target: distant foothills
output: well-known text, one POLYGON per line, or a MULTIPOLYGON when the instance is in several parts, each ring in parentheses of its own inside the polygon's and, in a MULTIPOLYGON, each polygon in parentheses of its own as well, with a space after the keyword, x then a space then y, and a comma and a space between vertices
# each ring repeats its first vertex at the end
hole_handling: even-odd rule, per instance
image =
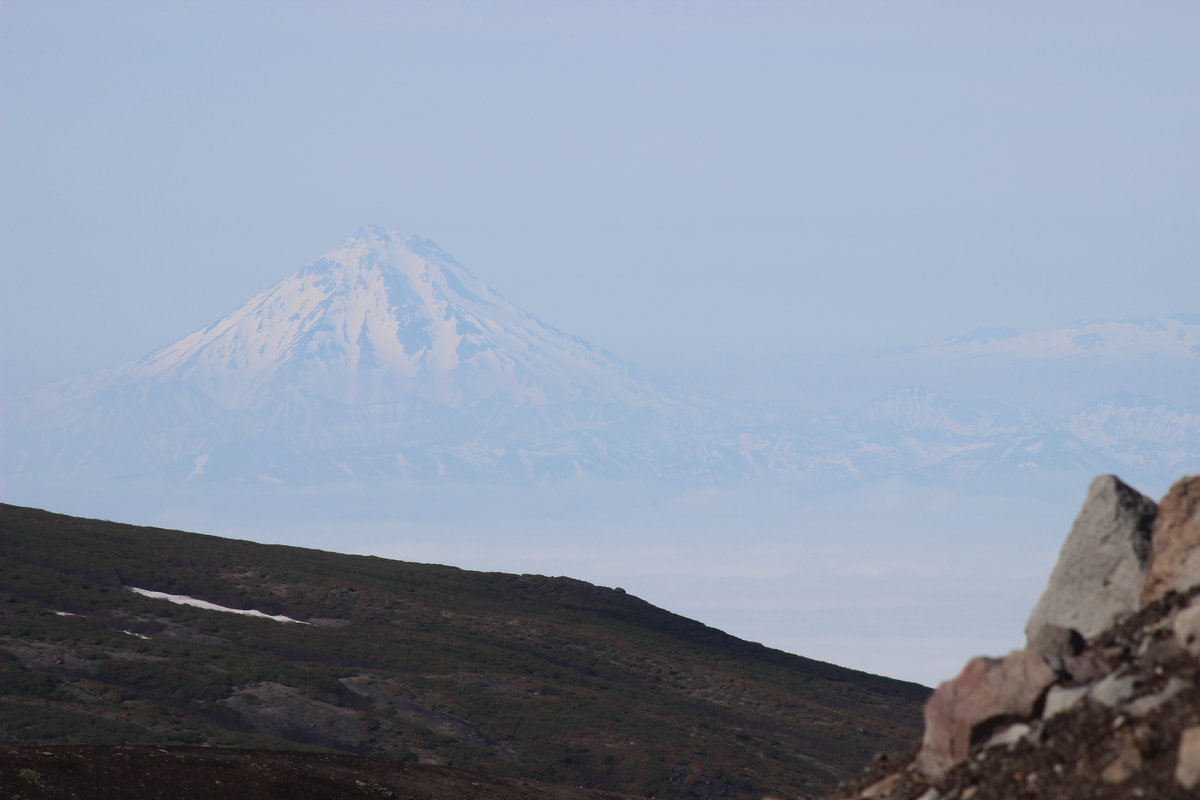
POLYGON ((895 476, 938 482, 964 477, 1116 472, 1151 485, 1200 466, 1200 315, 1077 323, 1057 330, 1028 332, 995 327, 854 363, 853 368, 901 378, 867 403, 815 413, 730 407, 654 377, 603 349, 542 322, 485 285, 432 241, 368 225, 333 250, 288 276, 218 321, 136 361, 102 373, 67 381, 12 402, 5 416, 4 472, 10 475, 160 481, 220 485, 263 485, 408 480, 520 483, 592 478, 712 482, 788 474, 824 485, 845 485, 895 476), (1028 387, 1028 397, 1014 396, 1013 386, 1028 387))

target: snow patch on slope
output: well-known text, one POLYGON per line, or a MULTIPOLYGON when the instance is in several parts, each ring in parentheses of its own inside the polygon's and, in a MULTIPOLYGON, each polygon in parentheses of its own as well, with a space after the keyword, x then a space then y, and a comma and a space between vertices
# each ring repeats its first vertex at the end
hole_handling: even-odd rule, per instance
POLYGON ((206 601, 182 595, 178 595, 132 587, 124 587, 129 591, 149 598, 165 600, 174 603, 209 610, 263 618, 273 620, 281 623, 310 624, 284 615, 270 615, 257 610, 237 609, 223 606, 206 601))

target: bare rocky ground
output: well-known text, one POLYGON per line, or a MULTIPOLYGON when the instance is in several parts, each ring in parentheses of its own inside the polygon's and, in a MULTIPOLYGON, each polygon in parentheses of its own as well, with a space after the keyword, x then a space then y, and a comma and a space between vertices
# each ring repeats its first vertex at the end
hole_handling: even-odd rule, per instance
POLYGON ((406 764, 349 755, 214 748, 130 746, 0 746, 0 796, 6 800, 116 800, 330 800, 335 797, 386 800, 622 800, 631 796, 601 791, 555 785, 429 765, 406 764))
MULTIPOLYGON (((901 754, 878 757, 866 772, 833 790, 834 800, 1195 800, 1200 797, 1200 476, 1180 480, 1159 505, 1109 475, 1094 480, 1045 592, 1027 623, 1027 646, 1002 658, 972 658, 959 676, 942 684, 924 705, 925 728, 921 744, 901 754)), ((616 799, 622 795, 448 769, 342 755, 198 748, 68 747, 0 747, 0 800, 73 797, 158 799, 379 797, 436 800, 444 798, 586 800, 616 799)), ((712 792, 692 794, 710 800, 732 795, 714 783, 712 792)), ((793 800, 789 793, 772 793, 771 800, 793 800)))
POLYGON ((926 728, 922 744, 898 755, 879 756, 864 774, 843 784, 830 796, 839 800, 1082 800, 1180 800, 1200 798, 1200 568, 1200 477, 1181 480, 1156 509, 1151 501, 1152 528, 1146 525, 1145 505, 1121 483, 1094 484, 1041 603, 1029 622, 1027 647, 1002 659, 973 659, 958 677, 941 685, 925 707, 926 728), (1080 605, 1095 597, 1095 580, 1124 599, 1113 606, 1103 631, 1085 639, 1070 623, 1079 618, 1080 605), (1122 536, 1129 553, 1110 546, 1115 534, 1122 536), (1134 558, 1138 569, 1128 571, 1128 558, 1134 558), (1125 561, 1103 564, 1114 555, 1125 561))
MULTIPOLYGON (((1131 798, 1170 800, 1200 797, 1200 788, 1182 786, 1176 779, 1182 732, 1200 725, 1200 661, 1173 646, 1171 629, 1161 624, 1184 605, 1185 596, 1178 594, 1147 607, 1144 612, 1108 632, 1089 652, 1106 657, 1116 667, 1104 690, 1095 691, 1104 681, 1084 686, 1068 680, 1056 686, 1088 690, 1073 708, 1050 717, 1010 723, 1030 725, 1026 737, 1012 744, 974 745, 968 758, 950 769, 940 780, 931 780, 916 768, 917 747, 898 755, 879 758, 867 772, 843 786, 832 796, 868 800, 1085 800, 1127 800, 1131 798)), ((1040 712, 1044 717, 1047 705, 1043 699, 1040 712)))

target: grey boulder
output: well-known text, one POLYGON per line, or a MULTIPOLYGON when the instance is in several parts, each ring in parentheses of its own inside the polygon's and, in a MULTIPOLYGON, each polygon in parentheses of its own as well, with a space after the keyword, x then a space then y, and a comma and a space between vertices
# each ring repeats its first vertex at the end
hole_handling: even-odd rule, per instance
POLYGON ((1048 624, 1075 630, 1089 640, 1109 627, 1118 618, 1139 609, 1144 575, 1151 548, 1151 530, 1157 510, 1156 504, 1112 475, 1104 475, 1093 479, 1082 508, 1063 546, 1045 591, 1028 619, 1025 629, 1029 649, 1037 650, 1043 639, 1042 628, 1048 624))

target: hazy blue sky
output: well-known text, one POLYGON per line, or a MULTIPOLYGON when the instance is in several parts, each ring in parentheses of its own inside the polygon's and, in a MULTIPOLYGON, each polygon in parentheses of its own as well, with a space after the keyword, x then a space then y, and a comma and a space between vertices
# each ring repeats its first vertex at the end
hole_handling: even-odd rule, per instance
MULTIPOLYGON (((370 222, 432 238, 495 289, 548 322, 650 367, 707 365, 713 384, 805 386, 794 353, 926 343, 982 326, 1056 327, 1072 320, 1200 312, 1200 2, 820 2, 617 0, 602 2, 340 2, 0 0, 0 390, 120 364, 205 326, 370 222)), ((853 496, 798 500, 790 489, 699 491, 629 503, 541 492, 538 502, 571 506, 535 515, 521 493, 489 501, 426 499, 428 519, 389 495, 374 516, 343 503, 344 530, 316 524, 303 542, 500 570, 561 572, 616 585, 731 631, 821 658, 933 683, 972 653, 1019 645, 1020 627, 1087 484, 1073 480, 1035 497, 970 496, 901 485, 865 488, 853 496)), ((298 535, 285 506, 209 505, 199 517, 180 498, 163 496, 151 518, 132 518, 108 492, 91 499, 45 487, 48 508, 257 538, 298 535)))
POLYGON ((791 351, 925 342, 981 325, 1053 326, 1078 318, 1195 312, 1200 196, 1200 5, 1193 2, 498 2, 82 2, 5 0, 1 6, 2 358, 10 389, 36 379, 124 362, 207 324, 370 221, 433 238, 492 286, 549 322, 650 365, 719 354, 770 359, 791 351))

